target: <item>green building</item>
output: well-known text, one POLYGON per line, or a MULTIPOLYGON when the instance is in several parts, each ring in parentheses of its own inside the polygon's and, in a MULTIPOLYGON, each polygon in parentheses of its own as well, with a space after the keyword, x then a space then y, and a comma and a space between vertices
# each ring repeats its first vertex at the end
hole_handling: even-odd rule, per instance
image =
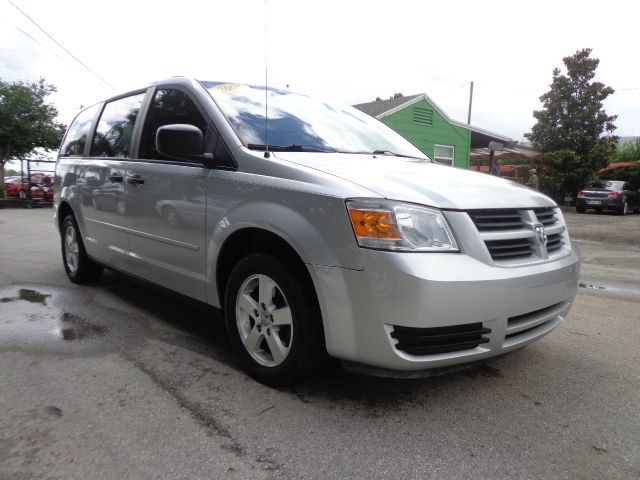
POLYGON ((514 143, 510 138, 453 120, 425 94, 405 96, 355 105, 354 107, 378 119, 402 135, 419 148, 436 162, 466 169, 470 166, 470 157, 471 149, 489 147, 489 142, 497 142, 505 145, 514 143))

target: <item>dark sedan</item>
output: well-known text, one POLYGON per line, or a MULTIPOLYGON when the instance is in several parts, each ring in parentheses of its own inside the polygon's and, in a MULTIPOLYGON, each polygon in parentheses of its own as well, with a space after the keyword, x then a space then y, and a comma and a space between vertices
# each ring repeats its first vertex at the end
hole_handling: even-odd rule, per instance
POLYGON ((590 208, 600 212, 603 210, 611 210, 615 211, 621 215, 626 215, 629 211, 640 212, 640 194, 629 182, 613 180, 607 181, 600 181, 592 183, 583 190, 579 192, 576 201, 576 212, 583 213, 590 208))

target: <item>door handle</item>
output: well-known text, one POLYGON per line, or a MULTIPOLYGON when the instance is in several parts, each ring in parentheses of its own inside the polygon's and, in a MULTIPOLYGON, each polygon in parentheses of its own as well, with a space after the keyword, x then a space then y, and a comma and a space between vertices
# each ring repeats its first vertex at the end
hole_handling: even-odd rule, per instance
POLYGON ((113 175, 109 175, 108 179, 113 183, 118 182, 122 182, 123 180, 123 176, 119 174, 111 174, 113 175))
POLYGON ((136 174, 136 175, 127 176, 127 182, 130 184, 138 184, 140 185, 144 184, 144 180, 141 176, 136 174))

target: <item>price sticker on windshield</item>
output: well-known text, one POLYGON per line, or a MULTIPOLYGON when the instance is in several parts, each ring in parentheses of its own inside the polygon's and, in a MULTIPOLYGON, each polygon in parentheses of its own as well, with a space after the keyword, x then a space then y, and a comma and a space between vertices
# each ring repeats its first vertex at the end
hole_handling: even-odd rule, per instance
POLYGON ((228 83, 230 84, 224 84, 218 85, 212 88, 212 90, 223 93, 232 93, 242 88, 243 88, 247 86, 243 84, 234 84, 228 83))

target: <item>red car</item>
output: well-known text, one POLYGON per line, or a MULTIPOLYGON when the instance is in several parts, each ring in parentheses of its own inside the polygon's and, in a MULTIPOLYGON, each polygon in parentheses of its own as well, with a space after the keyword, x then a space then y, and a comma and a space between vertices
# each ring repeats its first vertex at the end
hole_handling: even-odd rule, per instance
POLYGON ((30 189, 31 193, 31 200, 39 200, 47 202, 51 202, 53 199, 52 178, 44 173, 35 172, 37 173, 32 173, 30 182, 22 181, 20 177, 16 178, 5 183, 6 194, 10 197, 17 197, 21 199, 25 199, 29 198, 28 193, 30 189))

